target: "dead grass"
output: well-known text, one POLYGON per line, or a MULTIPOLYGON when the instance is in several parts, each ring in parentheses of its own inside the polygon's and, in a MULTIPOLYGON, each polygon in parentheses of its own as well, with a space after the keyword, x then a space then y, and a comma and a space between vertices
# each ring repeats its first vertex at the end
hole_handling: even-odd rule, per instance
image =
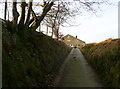
POLYGON ((105 86, 112 87, 120 87, 119 82, 120 84, 120 69, 119 71, 120 65, 119 66, 120 60, 120 39, 111 39, 113 40, 109 39, 111 40, 106 40, 106 41, 94 44, 90 44, 85 46, 86 47, 81 48, 81 50, 85 56, 86 58, 101 77, 105 85, 105 86))

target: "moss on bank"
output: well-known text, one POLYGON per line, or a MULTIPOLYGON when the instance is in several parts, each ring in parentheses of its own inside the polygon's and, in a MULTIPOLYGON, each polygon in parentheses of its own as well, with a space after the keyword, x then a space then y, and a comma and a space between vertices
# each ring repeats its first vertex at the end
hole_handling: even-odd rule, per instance
POLYGON ((58 71, 59 67, 66 57, 70 50, 70 48, 64 44, 65 43, 53 39, 41 33, 33 32, 32 34, 28 32, 27 32, 23 35, 22 36, 17 34, 11 34, 8 30, 10 29, 6 29, 4 25, 2 32, 3 30, 2 47, 2 53, 3 73, 3 87, 35 87, 48 86, 52 86, 52 83, 56 74, 58 71))
POLYGON ((91 64, 96 71, 103 81, 103 84, 104 82, 105 86, 110 87, 120 87, 120 54, 119 56, 120 52, 120 39, 117 39, 113 40, 110 42, 105 43, 93 44, 88 45, 82 48, 81 49, 81 50, 89 63, 91 64))

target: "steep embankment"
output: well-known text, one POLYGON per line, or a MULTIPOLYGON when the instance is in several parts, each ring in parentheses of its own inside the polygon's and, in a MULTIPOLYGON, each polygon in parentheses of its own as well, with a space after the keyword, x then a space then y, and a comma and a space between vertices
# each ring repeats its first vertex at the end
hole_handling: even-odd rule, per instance
POLYGON ((84 46, 86 47, 81 48, 81 50, 88 61, 93 67, 99 75, 103 81, 103 84, 104 82, 105 86, 112 87, 120 87, 120 39, 115 39, 111 41, 108 41, 107 43, 107 41, 96 44, 91 44, 84 46))
POLYGON ((3 43, 2 48, 3 60, 2 58, 3 64, 3 87, 28 87, 48 86, 52 86, 52 82, 55 76, 56 72, 58 72, 59 67, 69 52, 70 50, 70 48, 64 44, 65 43, 53 39, 41 33, 34 32, 32 33, 26 32, 25 35, 18 35, 16 34, 12 35, 5 27, 3 23, 3 37, 2 39, 3 43))

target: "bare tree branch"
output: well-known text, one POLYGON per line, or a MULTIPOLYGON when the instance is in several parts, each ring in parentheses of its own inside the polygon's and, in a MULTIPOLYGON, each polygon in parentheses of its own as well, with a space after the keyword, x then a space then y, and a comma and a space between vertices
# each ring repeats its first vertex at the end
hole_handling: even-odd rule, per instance
POLYGON ((32 11, 32 15, 34 19, 34 21, 37 21, 37 17, 34 11, 33 10, 32 8, 31 13, 32 11))
POLYGON ((32 30, 36 30, 41 22, 44 18, 49 10, 50 10, 53 5, 53 2, 48 3, 50 2, 48 2, 44 8, 42 13, 41 16, 39 16, 37 21, 32 24, 31 27, 32 30))

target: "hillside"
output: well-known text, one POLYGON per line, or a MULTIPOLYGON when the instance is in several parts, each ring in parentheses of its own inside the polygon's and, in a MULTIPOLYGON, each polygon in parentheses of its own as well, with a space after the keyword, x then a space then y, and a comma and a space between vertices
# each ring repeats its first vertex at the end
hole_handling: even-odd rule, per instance
POLYGON ((87 60, 92 66, 101 78, 102 79, 105 86, 110 87, 120 87, 120 54, 119 56, 120 52, 120 39, 112 39, 114 40, 109 39, 104 41, 103 42, 90 44, 87 44, 85 47, 81 48, 82 53, 83 53, 87 60))
POLYGON ((2 43, 2 57, 3 73, 2 86, 5 87, 33 87, 48 86, 52 86, 52 83, 56 75, 61 64, 64 60, 65 58, 68 54, 70 50, 70 48, 64 44, 65 43, 53 39, 41 33, 34 32, 30 33, 31 32, 27 32, 23 35, 13 34, 11 34, 8 28, 7 30, 3 22, 3 30, 2 36, 3 34, 2 43))

